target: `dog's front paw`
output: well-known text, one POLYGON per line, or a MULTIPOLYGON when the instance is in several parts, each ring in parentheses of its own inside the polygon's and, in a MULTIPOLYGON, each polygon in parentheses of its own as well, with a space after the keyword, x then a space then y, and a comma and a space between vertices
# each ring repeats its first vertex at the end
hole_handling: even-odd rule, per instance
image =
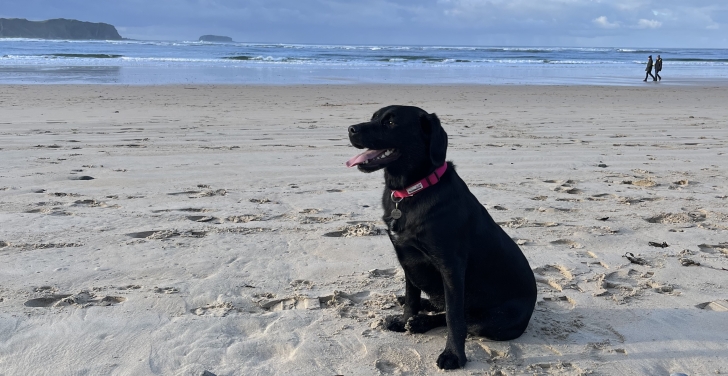
POLYGON ((408 332, 413 333, 424 333, 429 331, 437 327, 446 326, 446 321, 444 315, 433 315, 419 314, 409 318, 406 323, 405 328, 408 332))
POLYGON ((405 325, 405 329, 410 333, 424 333, 432 329, 428 322, 421 315, 417 315, 409 318, 405 325))
POLYGON ((454 369, 461 368, 466 364, 466 359, 464 355, 461 357, 457 355, 449 349, 445 349, 439 356, 437 360, 437 366, 441 369, 454 369))
POLYGON ((403 316, 386 316, 384 323, 384 327, 388 330, 396 332, 406 332, 406 324, 402 317, 403 316))

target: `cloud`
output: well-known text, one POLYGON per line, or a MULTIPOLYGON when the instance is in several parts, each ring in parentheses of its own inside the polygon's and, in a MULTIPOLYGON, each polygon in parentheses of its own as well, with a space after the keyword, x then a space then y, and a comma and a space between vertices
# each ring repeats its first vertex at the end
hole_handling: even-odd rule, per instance
POLYGON ((79 0, 0 0, 0 16, 27 18, 37 20, 53 18, 73 18, 88 21, 110 23, 118 27, 124 37, 142 39, 196 40, 202 34, 227 35, 238 41, 271 43, 394 44, 495 45, 629 46, 655 45, 656 41, 641 30, 661 29, 662 36, 657 43, 663 46, 711 46, 717 48, 728 48, 728 40, 720 33, 728 28, 728 0, 574 0, 254 0, 152 0, 97 1, 79 0))
POLYGON ((620 26, 619 22, 609 22, 606 16, 600 16, 600 17, 593 19, 592 22, 598 26, 602 28, 609 29, 616 28, 620 27, 620 26))
POLYGON ((655 20, 640 19, 637 24, 637 27, 643 29, 648 29, 646 28, 655 29, 659 28, 662 26, 662 22, 655 20))

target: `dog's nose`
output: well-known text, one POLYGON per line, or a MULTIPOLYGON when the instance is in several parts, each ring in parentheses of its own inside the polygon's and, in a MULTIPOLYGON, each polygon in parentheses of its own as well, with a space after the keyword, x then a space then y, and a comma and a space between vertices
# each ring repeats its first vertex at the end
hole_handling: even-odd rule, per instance
POLYGON ((348 131, 350 135, 352 134, 356 134, 358 132, 358 128, 355 126, 353 125, 348 128, 348 131))

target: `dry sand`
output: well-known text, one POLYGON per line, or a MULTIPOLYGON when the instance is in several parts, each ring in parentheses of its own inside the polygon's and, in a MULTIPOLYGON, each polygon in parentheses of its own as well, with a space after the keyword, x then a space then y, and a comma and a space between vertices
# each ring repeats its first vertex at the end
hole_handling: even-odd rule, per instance
POLYGON ((377 108, 390 104, 412 104, 439 115, 450 139, 448 156, 479 200, 524 250, 538 279, 539 301, 527 332, 517 340, 498 343, 475 337, 466 341, 468 365, 454 375, 611 375, 728 374, 728 103, 726 87, 372 86, 197 86, 193 87, 45 86, 0 86, 0 375, 202 375, 204 370, 217 375, 304 375, 441 374, 434 362, 444 345, 445 329, 414 336, 383 331, 377 326, 384 316, 401 313, 394 297, 403 293, 403 276, 380 220, 381 173, 364 174, 343 165, 357 151, 348 144, 345 126, 368 119, 377 108))

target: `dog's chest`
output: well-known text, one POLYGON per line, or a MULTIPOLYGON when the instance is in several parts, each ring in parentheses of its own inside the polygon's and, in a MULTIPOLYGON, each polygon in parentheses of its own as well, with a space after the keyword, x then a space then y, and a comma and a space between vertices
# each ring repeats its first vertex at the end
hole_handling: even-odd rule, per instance
POLYGON ((397 225, 397 220, 395 219, 390 218, 388 223, 387 221, 387 233, 389 234, 389 238, 392 242, 394 244, 398 244, 401 240, 401 231, 398 231, 395 229, 397 225))
POLYGON ((389 215, 385 214, 382 218, 387 227, 387 232, 393 245, 401 245, 407 242, 407 240, 413 238, 411 225, 415 218, 412 218, 413 213, 408 213, 403 211, 402 217, 396 219, 389 215))
POLYGON ((394 219, 390 217, 389 218, 385 217, 385 222, 387 226, 387 231, 390 238, 393 244, 398 244, 401 240, 401 233, 402 229, 398 225, 398 219, 394 219))

